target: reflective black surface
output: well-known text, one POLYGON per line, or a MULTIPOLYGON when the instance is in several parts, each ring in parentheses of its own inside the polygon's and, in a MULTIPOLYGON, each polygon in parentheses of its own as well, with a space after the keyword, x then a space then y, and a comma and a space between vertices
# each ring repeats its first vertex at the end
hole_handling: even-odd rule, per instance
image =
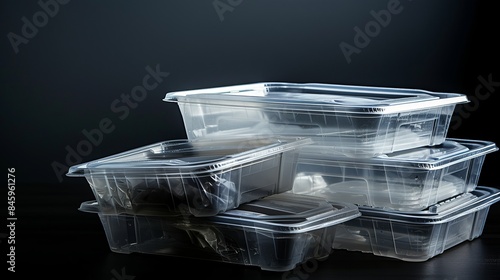
POLYGON ((49 276, 53 279, 126 279, 157 279, 161 275, 169 279, 178 279, 173 275, 182 275, 182 277, 200 279, 377 279, 496 279, 500 272, 500 227, 497 222, 500 217, 500 203, 491 206, 482 236, 472 241, 467 241, 449 249, 425 262, 406 262, 395 259, 377 256, 367 253, 334 250, 327 260, 310 261, 289 272, 276 272, 264 271, 257 267, 181 258, 141 254, 120 254, 110 252, 101 222, 96 214, 86 213, 77 210, 82 199, 93 199, 87 184, 78 180, 58 186, 58 194, 48 191, 55 186, 41 185, 27 186, 18 195, 23 198, 19 203, 18 224, 16 240, 17 247, 16 251, 17 277, 35 272, 49 276))

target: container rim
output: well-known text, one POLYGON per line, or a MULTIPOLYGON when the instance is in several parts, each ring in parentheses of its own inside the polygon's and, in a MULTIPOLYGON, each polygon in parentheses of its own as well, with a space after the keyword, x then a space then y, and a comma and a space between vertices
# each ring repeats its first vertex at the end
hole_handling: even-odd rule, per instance
POLYGON ((456 201, 452 198, 437 204, 433 205, 426 209, 418 212, 414 212, 396 211, 366 206, 358 206, 362 217, 413 224, 442 224, 489 207, 500 200, 500 189, 482 186, 477 186, 474 190, 469 193, 463 194, 456 197, 456 201))
MULTIPOLYGON (((250 228, 253 230, 260 230, 275 233, 292 234, 308 232, 314 230, 333 226, 361 216, 361 214, 357 206, 351 203, 337 202, 329 202, 323 199, 317 197, 290 193, 282 193, 266 197, 260 200, 274 200, 278 201, 289 200, 288 203, 296 203, 297 207, 303 206, 312 208, 297 214, 283 212, 278 214, 271 215, 267 215, 260 213, 267 210, 258 209, 254 212, 245 210, 241 211, 240 208, 234 209, 209 217, 199 217, 179 215, 175 216, 167 214, 163 215, 156 215, 153 217, 163 217, 175 224, 206 224, 245 228, 250 228)), ((149 216, 140 214, 117 214, 101 213, 99 203, 95 200, 82 202, 78 210, 87 213, 95 213, 101 216, 149 216)), ((259 200, 253 202, 258 204, 259 200)))
POLYGON ((455 93, 435 92, 414 89, 348 85, 316 83, 261 82, 248 84, 169 92, 164 97, 163 101, 172 102, 206 104, 221 106, 252 107, 267 109, 308 111, 344 113, 377 114, 388 114, 440 107, 470 102, 465 94, 455 93))
POLYGON ((301 156, 300 161, 304 163, 320 165, 322 164, 327 165, 332 162, 336 164, 340 163, 355 166, 365 166, 363 165, 390 167, 409 168, 423 170, 435 170, 444 168, 460 162, 480 157, 500 150, 494 142, 482 140, 451 138, 447 138, 442 144, 433 146, 427 146, 396 152, 392 154, 385 154, 376 156, 369 158, 354 158, 346 156, 334 151, 329 152, 329 147, 307 147, 301 150, 301 156), (428 149, 437 149, 446 145, 451 152, 447 154, 443 153, 438 156, 431 156, 425 159, 405 158, 404 155, 413 151, 428 149), (466 149, 456 148, 463 145, 466 149))
POLYGON ((299 148, 314 142, 310 138, 302 137, 280 137, 256 136, 252 138, 242 137, 234 137, 230 139, 179 139, 163 141, 126 151, 102 158, 75 165, 70 167, 66 175, 70 177, 75 177, 89 175, 96 176, 105 175, 109 172, 115 172, 132 175, 145 174, 181 176, 186 174, 193 175, 211 174, 215 172, 230 170, 279 154, 299 148), (243 141, 252 142, 255 146, 247 149, 243 149, 239 152, 224 154, 219 154, 215 157, 209 159, 205 159, 192 163, 184 162, 181 157, 177 159, 173 158, 150 157, 151 151, 160 149, 159 147, 173 143, 204 144, 221 147, 228 143, 232 143, 236 145, 243 145, 243 141))

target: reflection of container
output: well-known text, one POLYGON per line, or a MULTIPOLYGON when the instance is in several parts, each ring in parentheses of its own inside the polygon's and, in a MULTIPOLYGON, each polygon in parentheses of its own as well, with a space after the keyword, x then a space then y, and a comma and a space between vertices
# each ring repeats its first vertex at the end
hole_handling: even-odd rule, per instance
POLYGON ((422 146, 439 144, 444 141, 455 106, 468 101, 464 94, 440 93, 418 90, 320 84, 271 83, 257 83, 253 84, 166 93, 164 101, 177 102, 183 118, 187 134, 189 139, 204 137, 226 137, 230 135, 248 135, 263 134, 311 137, 319 145, 329 145, 337 151, 351 156, 366 157, 422 146))
POLYGON ((272 194, 291 190, 299 148, 311 143, 311 139, 271 138, 263 138, 255 137, 250 139, 246 138, 234 138, 230 140, 172 140, 154 144, 90 162, 71 167, 67 176, 85 176, 93 191, 103 213, 162 214, 170 213, 177 214, 191 214, 197 216, 210 216, 236 207, 240 204, 272 194))
POLYGON ((142 253, 183 257, 225 262, 244 265, 259 266, 262 270, 283 271, 292 269, 297 265, 311 259, 323 259, 328 257, 331 252, 335 229, 338 224, 360 216, 358 209, 355 205, 346 203, 329 203, 325 200, 315 197, 283 193, 273 195, 241 205, 237 208, 211 217, 177 216, 156 216, 121 214, 102 214, 96 202, 83 202, 80 211, 99 213, 111 251, 122 253, 142 253))
POLYGON ((494 143, 485 141, 454 139, 449 138, 442 144, 430 147, 421 147, 365 159, 356 159, 328 152, 328 147, 306 147, 301 151, 297 167, 297 176, 294 183, 293 192, 319 196, 338 201, 344 201, 357 204, 385 208, 389 210, 412 211, 418 211, 438 202, 462 193, 472 191, 477 185, 484 159, 486 154, 499 150, 494 143))
POLYGON ((498 189, 479 186, 470 193, 466 193, 430 207, 426 210, 416 213, 394 212, 368 207, 358 207, 362 215, 358 218, 346 222, 337 228, 333 248, 372 253, 376 255, 400 259, 406 261, 424 261, 433 257, 454 246, 467 240, 473 240, 482 234, 490 206, 500 200, 500 193, 498 189))

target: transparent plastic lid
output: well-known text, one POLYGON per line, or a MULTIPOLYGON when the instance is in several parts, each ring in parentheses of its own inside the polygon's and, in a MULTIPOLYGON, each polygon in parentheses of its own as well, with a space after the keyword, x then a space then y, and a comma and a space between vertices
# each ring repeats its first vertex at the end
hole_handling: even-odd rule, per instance
POLYGON ((294 233, 303 232, 335 225, 360 216, 358 207, 353 204, 340 202, 329 202, 322 198, 313 196, 295 194, 288 192, 268 196, 258 200, 240 205, 238 208, 228 211, 213 217, 208 217, 212 221, 218 223, 231 224, 279 232, 294 233))
POLYGON ((357 113, 374 113, 379 114, 410 111, 468 102, 466 95, 455 93, 440 93, 421 90, 379 87, 358 86, 314 83, 286 83, 273 82, 269 83, 258 83, 193 90, 170 92, 166 94, 164 101, 203 103, 207 104, 252 107, 250 106, 281 109, 313 111, 325 111, 357 113))
POLYGON ((382 209, 365 206, 359 206, 359 209, 363 217, 365 217, 409 223, 424 224, 434 224, 445 223, 460 217, 480 210, 490 206, 500 200, 500 190, 496 188, 480 186, 478 186, 473 191, 456 196, 431 206, 426 209, 419 212, 414 212, 390 211, 382 209))
MULTIPOLYGON (((207 217, 164 216, 168 219, 173 223, 191 223, 202 224, 209 223, 213 225, 217 225, 236 226, 240 228, 247 228, 263 230, 279 233, 300 233, 336 225, 355 218, 361 215, 357 206, 351 203, 335 202, 329 202, 319 197, 296 194, 286 192, 268 196, 249 203, 242 204, 238 208, 226 211, 215 216, 207 217)), ((100 213, 99 204, 95 201, 88 201, 81 204, 79 210, 83 212, 96 213, 100 213)))
POLYGON ((332 151, 327 147, 322 148, 314 147, 307 147, 302 151, 304 160, 319 163, 323 161, 332 161, 350 163, 360 163, 374 165, 415 168, 428 170, 440 168, 462 161, 467 160, 487 154, 499 150, 495 143, 488 141, 465 139, 447 138, 443 143, 435 146, 428 146, 415 148, 377 156, 372 158, 366 158, 356 159, 344 156, 336 152, 332 151))
POLYGON ((150 172, 163 172, 171 174, 178 174, 183 173, 196 174, 221 171, 277 154, 304 146, 313 142, 308 138, 266 137, 242 138, 234 137, 230 139, 219 139, 173 140, 161 142, 138 148, 100 159, 84 163, 70 167, 67 176, 83 176, 87 171, 95 175, 113 170, 119 170, 129 173, 137 172, 141 173, 150 172))

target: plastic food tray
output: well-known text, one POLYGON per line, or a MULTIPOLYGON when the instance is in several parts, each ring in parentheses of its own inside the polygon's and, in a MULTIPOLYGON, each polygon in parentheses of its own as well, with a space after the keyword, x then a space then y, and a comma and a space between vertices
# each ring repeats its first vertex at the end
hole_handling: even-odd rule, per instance
POLYGON ((173 92, 166 93, 164 101, 177 103, 183 119, 188 138, 193 139, 204 137, 226 137, 230 135, 253 135, 257 134, 311 137, 316 144, 333 146, 338 152, 355 157, 368 157, 423 146, 440 144, 445 140, 452 114, 457 104, 468 102, 466 95, 454 93, 444 93, 407 89, 308 83, 304 84, 290 83, 257 83, 250 84, 173 92))
POLYGON ((156 216, 123 214, 119 215, 103 214, 97 202, 83 202, 80 208, 81 211, 98 213, 100 218, 111 250, 118 253, 141 253, 200 259, 211 261, 217 261, 244 265, 259 266, 262 270, 279 271, 291 270, 297 265, 311 259, 323 259, 328 257, 332 250, 332 245, 336 227, 341 223, 359 217, 360 213, 356 205, 345 203, 330 203, 320 198, 284 193, 273 195, 242 205, 238 208, 210 217, 178 216, 156 216))
POLYGON ((311 143, 311 139, 285 138, 263 138, 255 137, 251 139, 245 138, 233 138, 229 140, 173 140, 161 142, 93 161, 74 166, 69 169, 68 176, 85 176, 101 208, 101 213, 163 214, 205 216, 211 216, 229 209, 236 208, 239 204, 269 195, 290 190, 293 183, 297 158, 301 147, 311 143))
POLYGON ((487 154, 499 150, 494 143, 487 141, 448 138, 443 144, 430 147, 421 147, 365 159, 356 159, 328 152, 328 147, 305 147, 300 153, 297 166, 296 177, 292 192, 319 196, 337 201, 344 201, 362 205, 384 208, 389 210, 410 211, 420 211, 438 202, 462 193, 472 191, 477 185, 484 160, 487 154))
POLYGON ((332 248, 371 253, 376 255, 414 262, 425 261, 460 243, 477 238, 482 234, 490 206, 500 200, 500 193, 498 189, 478 186, 475 190, 432 206, 425 210, 418 213, 393 212, 367 207, 358 207, 362 215, 355 219, 347 221, 338 227, 332 248))

